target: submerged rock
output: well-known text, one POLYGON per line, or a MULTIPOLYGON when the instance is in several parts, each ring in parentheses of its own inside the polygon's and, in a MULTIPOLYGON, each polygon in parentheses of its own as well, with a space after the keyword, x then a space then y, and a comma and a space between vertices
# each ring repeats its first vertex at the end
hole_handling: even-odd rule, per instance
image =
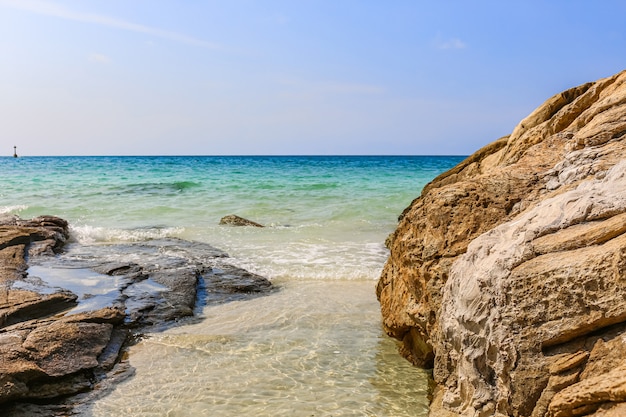
POLYGON ((482 149, 451 170, 432 181, 401 216, 398 228, 387 241, 391 252, 377 287, 386 332, 402 341, 403 354, 416 365, 434 368, 435 392, 431 416, 546 416, 621 415, 626 407, 626 247, 626 71, 612 77, 579 86, 552 97, 518 125, 511 134, 482 149))
POLYGON ((242 226, 265 227, 260 224, 250 220, 240 217, 236 215, 228 215, 221 218, 219 224, 221 225, 242 226))
POLYGON ((227 254, 209 245, 175 239, 162 239, 133 244, 89 245, 74 244, 63 247, 69 237, 67 221, 54 217, 44 216, 28 221, 12 218, 4 218, 0 223, 0 409, 4 415, 66 415, 69 405, 54 402, 61 397, 91 390, 119 360, 120 353, 131 336, 150 326, 167 326, 183 318, 197 315, 206 303, 222 302, 265 293, 272 288, 267 279, 226 263, 227 254))

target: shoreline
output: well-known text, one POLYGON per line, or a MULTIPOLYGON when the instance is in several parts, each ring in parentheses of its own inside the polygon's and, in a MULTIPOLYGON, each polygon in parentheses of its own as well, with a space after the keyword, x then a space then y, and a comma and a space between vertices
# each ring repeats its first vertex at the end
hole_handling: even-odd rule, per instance
POLYGON ((101 417, 120 414, 136 416, 164 415, 169 414, 192 417, 259 415, 264 416, 343 416, 366 415, 385 417, 426 417, 428 410, 428 373, 414 367, 398 354, 396 341, 386 336, 380 327, 378 305, 373 291, 375 283, 370 281, 322 280, 275 282, 281 289, 268 296, 204 307, 205 319, 189 325, 172 328, 161 333, 149 334, 130 350, 129 359, 135 370, 134 377, 115 387, 112 394, 78 410, 80 416, 101 417), (176 384, 176 389, 160 389, 169 384, 176 384))
POLYGON ((69 231, 67 221, 53 216, 41 216, 30 221, 8 216, 0 220, 0 267, 2 272, 3 298, 0 310, 3 318, 0 329, 0 336, 4 342, 0 347, 0 364, 3 376, 3 387, 0 391, 0 410, 16 416, 32 407, 36 412, 64 413, 71 407, 72 395, 88 393, 87 397, 97 395, 94 390, 133 371, 128 369, 116 369, 130 342, 148 329, 176 326, 192 318, 200 305, 248 298, 269 293, 274 290, 268 279, 222 262, 229 255, 206 244, 172 239, 163 239, 135 244, 86 246, 77 244, 68 245, 69 231), (62 281, 46 282, 45 271, 56 271, 67 277, 79 271, 91 271, 89 277, 102 279, 101 294, 75 293, 58 288, 62 281), (120 262, 114 255, 125 252, 142 253, 143 259, 136 262, 120 262), (29 265, 37 265, 33 270, 43 277, 29 275, 29 265), (81 312, 74 309, 85 305, 81 312))

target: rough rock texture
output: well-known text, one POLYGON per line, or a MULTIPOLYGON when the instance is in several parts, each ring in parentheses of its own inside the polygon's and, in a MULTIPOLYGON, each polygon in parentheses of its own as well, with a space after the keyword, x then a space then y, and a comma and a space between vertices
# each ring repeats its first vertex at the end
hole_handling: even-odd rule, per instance
POLYGON ((518 125, 511 134, 483 148, 450 171, 433 180, 402 214, 397 230, 386 241, 391 251, 377 288, 386 332, 402 341, 402 353, 417 366, 432 367, 436 387, 431 416, 626 416, 626 71, 611 77, 576 87, 552 97, 518 125))
POLYGON ((264 227, 263 225, 236 215, 227 215, 220 219, 219 225, 243 226, 264 227))
POLYGON ((90 385, 89 377, 83 371, 98 368, 98 358, 108 344, 114 323, 122 323, 124 313, 111 309, 63 318, 59 313, 75 306, 77 296, 67 291, 42 293, 28 285, 21 285, 27 277, 27 259, 47 254, 52 255, 59 251, 69 236, 66 221, 46 215, 29 221, 10 218, 5 220, 0 229, 0 403, 22 398, 38 400, 82 391, 90 385), (51 384, 56 386, 51 391, 51 384))
POLYGON ((123 347, 135 332, 140 332, 148 326, 163 326, 200 312, 199 308, 207 303, 222 302, 267 292, 272 285, 264 278, 227 264, 225 253, 205 244, 173 239, 154 240, 135 244, 101 245, 65 245, 69 237, 67 222, 51 215, 27 221, 14 218, 0 219, 0 414, 12 416, 25 415, 68 415, 72 402, 65 404, 42 405, 66 396, 91 390, 119 360, 123 347), (87 281, 88 285, 81 287, 80 281, 87 281))

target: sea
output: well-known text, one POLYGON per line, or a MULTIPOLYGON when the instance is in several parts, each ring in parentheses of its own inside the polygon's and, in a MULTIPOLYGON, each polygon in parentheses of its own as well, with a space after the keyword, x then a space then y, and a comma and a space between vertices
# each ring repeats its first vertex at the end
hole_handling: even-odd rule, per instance
POLYGON ((429 372, 413 367, 398 354, 397 344, 382 331, 380 310, 374 290, 388 253, 384 240, 396 228, 398 216, 431 179, 462 161, 460 156, 97 156, 93 157, 40 157, 0 158, 0 213, 30 218, 48 213, 69 220, 72 246, 141 241, 171 237, 210 244, 229 253, 228 262, 270 279, 277 290, 265 296, 204 306, 195 322, 145 334, 131 349, 127 358, 135 373, 112 388, 108 394, 76 409, 80 416, 194 417, 201 416, 427 416, 429 372), (230 213, 264 224, 265 228, 221 226, 219 220, 230 213))

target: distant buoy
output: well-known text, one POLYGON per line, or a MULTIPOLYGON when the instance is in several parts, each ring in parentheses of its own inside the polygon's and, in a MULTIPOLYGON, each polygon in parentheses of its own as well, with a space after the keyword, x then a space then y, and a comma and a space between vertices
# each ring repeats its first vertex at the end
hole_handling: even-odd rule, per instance
POLYGON ((16 158, 18 157, 16 149, 16 146, 14 146, 14 152, 13 157, 16 158))

